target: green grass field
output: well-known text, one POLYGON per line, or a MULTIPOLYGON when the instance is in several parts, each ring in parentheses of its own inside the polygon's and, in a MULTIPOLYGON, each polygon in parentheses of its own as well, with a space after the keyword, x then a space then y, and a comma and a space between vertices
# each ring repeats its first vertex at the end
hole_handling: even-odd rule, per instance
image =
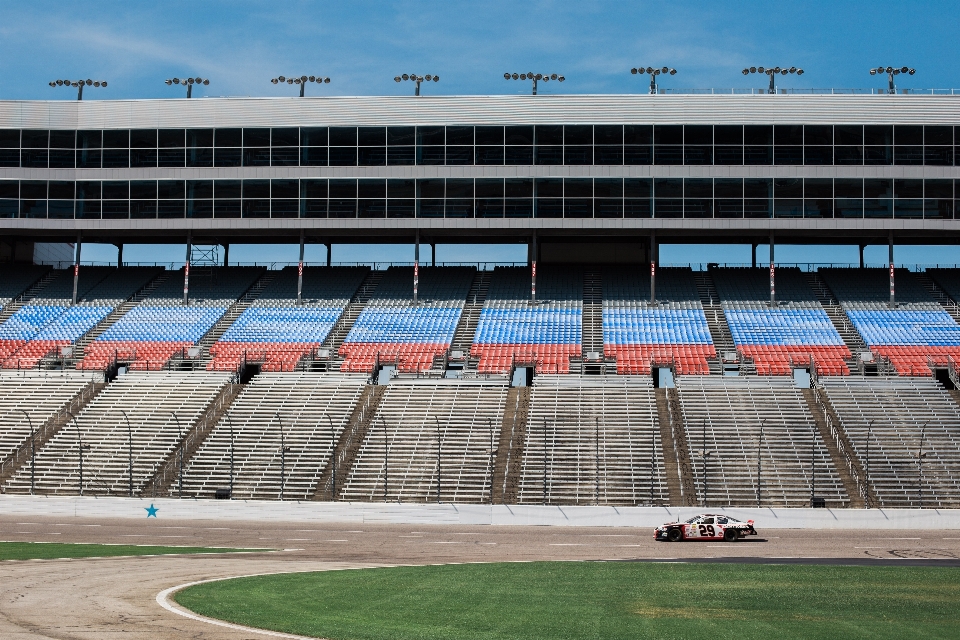
POLYGON ((530 639, 743 638, 960 638, 960 570, 949 568, 905 567, 839 567, 835 566, 544 562, 534 563, 481 564, 351 570, 244 578, 198 585, 177 593, 176 602, 200 614, 255 627, 336 640, 530 639))
POLYGON ((9 560, 48 559, 102 557, 159 555, 211 553, 231 553, 257 550, 216 548, 122 545, 45 543, 23 542, 0 542, 0 561, 9 560))

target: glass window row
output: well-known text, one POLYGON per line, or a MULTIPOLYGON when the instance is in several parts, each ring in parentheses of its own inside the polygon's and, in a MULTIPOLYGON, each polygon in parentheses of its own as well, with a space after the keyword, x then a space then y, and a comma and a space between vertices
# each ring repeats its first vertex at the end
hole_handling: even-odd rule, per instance
POLYGON ((431 178, 423 179, 401 178, 306 178, 302 179, 80 181, 0 180, 0 198, 34 200, 195 200, 222 199, 359 199, 564 198, 749 198, 769 199, 872 198, 960 198, 960 180, 948 179, 852 178, 431 178))
POLYGON ((0 167, 61 168, 296 166, 510 165, 887 165, 891 164, 951 166, 960 162, 960 126, 884 125, 511 125, 499 126, 339 127, 58 131, 0 129, 0 167))
POLYGON ((954 219, 959 200, 942 198, 599 198, 477 198, 431 199, 372 198, 230 199, 150 200, 116 199, 88 200, 48 199, 0 199, 0 218, 86 219, 249 218, 595 218, 708 218, 727 219, 750 218, 895 218, 954 219))

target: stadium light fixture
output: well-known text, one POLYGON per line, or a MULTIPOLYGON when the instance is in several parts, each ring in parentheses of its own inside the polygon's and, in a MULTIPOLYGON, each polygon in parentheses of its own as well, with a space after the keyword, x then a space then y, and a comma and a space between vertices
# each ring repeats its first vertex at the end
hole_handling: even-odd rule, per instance
POLYGON ((78 88, 78 101, 82 100, 84 86, 91 86, 99 88, 107 86, 107 81, 95 80, 90 79, 73 81, 64 79, 60 79, 47 83, 52 87, 60 87, 62 86, 78 88))
POLYGON ((777 75, 786 75, 790 74, 803 75, 804 71, 802 68, 792 67, 761 67, 754 67, 744 68, 741 72, 745 75, 749 75, 753 73, 764 74, 769 75, 769 81, 768 94, 776 94, 775 83, 775 79, 777 75))
POLYGON ((888 79, 888 94, 896 94, 896 88, 894 80, 894 77, 901 74, 914 75, 917 69, 904 66, 897 68, 888 66, 884 67, 871 68, 869 71, 870 75, 881 75, 886 72, 888 79))
POLYGON ((509 80, 532 80, 532 95, 537 95, 538 81, 547 82, 552 80, 559 82, 565 81, 565 76, 556 74, 543 74, 529 72, 525 73, 504 73, 504 79, 509 80))
POLYGON ((428 74, 422 76, 415 74, 403 74, 394 77, 394 81, 398 83, 405 81, 411 81, 416 83, 415 88, 415 96, 420 96, 420 89, 421 83, 425 81, 428 82, 432 81, 435 82, 439 82, 439 76, 428 74))
POLYGON ((181 79, 176 77, 174 78, 165 80, 165 84, 169 86, 174 85, 185 85, 187 89, 187 94, 186 96, 188 99, 192 97, 192 89, 194 85, 209 85, 209 79, 201 78, 201 77, 181 79))
POLYGON ((639 66, 641 67, 631 68, 631 74, 646 74, 650 76, 650 89, 649 93, 653 95, 657 93, 657 88, 656 77, 661 74, 668 75, 676 75, 677 71, 676 69, 667 67, 656 68, 639 66))
POLYGON ((271 83, 275 84, 275 85, 284 83, 292 85, 299 85, 300 91, 300 97, 305 97, 305 87, 307 83, 311 82, 319 84, 329 84, 331 80, 329 77, 317 76, 305 76, 293 77, 280 76, 271 79, 271 83))

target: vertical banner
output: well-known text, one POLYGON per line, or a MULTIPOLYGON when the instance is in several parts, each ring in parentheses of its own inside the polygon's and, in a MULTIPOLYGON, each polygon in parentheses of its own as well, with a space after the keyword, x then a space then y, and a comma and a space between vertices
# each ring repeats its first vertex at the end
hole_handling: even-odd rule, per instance
POLYGON ((656 301, 655 279, 656 275, 656 264, 654 260, 651 260, 650 267, 650 275, 651 297, 650 301, 653 305, 656 301))
POLYGON ((190 262, 186 260, 185 265, 184 274, 184 305, 188 304, 189 278, 190 262))
POLYGON ((531 289, 531 300, 535 302, 536 300, 536 273, 537 269, 535 260, 531 262, 532 269, 531 274, 532 274, 531 289))
POLYGON ((302 303, 302 294, 303 272, 303 262, 302 257, 298 264, 298 272, 297 295, 297 303, 300 304, 302 303))
POLYGON ((419 270, 419 262, 420 261, 416 260, 414 266, 414 303, 416 303, 418 299, 419 270))
POLYGON ((894 268, 894 264, 892 261, 889 266, 889 273, 890 295, 890 299, 891 307, 895 302, 895 287, 894 268))
POLYGON ((770 268, 770 299, 772 305, 775 301, 775 268, 773 263, 771 261, 770 268))

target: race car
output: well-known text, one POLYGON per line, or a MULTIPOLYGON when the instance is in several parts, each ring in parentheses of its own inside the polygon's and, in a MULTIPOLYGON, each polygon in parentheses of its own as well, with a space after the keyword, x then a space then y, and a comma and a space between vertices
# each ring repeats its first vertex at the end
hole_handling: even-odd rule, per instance
POLYGON ((715 514, 701 514, 682 522, 676 522, 664 524, 655 530, 655 540, 660 541, 668 541, 675 542, 685 540, 722 540, 728 542, 734 542, 747 535, 757 535, 753 519, 743 522, 725 515, 715 514))

